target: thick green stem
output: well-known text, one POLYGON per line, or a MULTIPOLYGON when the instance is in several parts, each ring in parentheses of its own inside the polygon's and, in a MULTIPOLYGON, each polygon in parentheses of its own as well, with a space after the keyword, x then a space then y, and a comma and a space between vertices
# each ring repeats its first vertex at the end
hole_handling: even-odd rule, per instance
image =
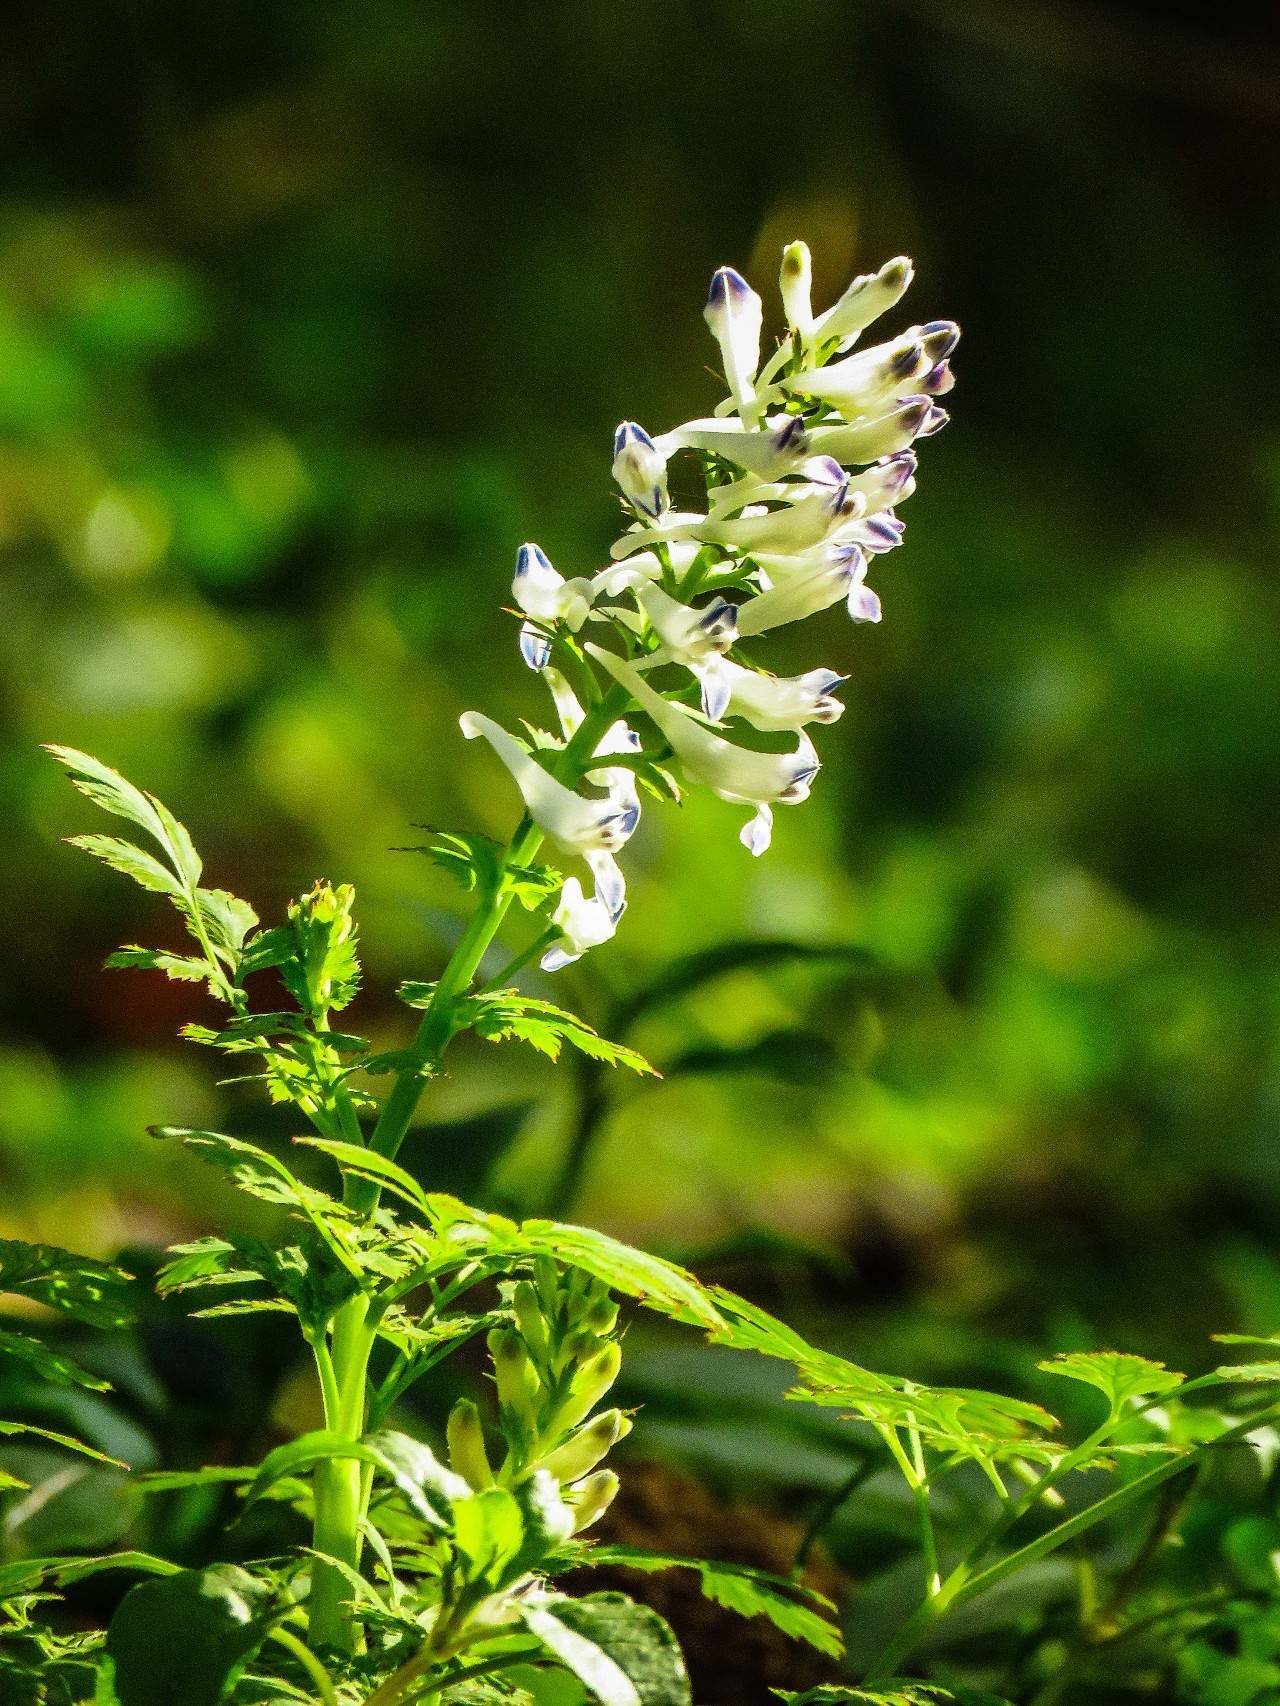
MULTIPOLYGON (((347 1301, 334 1319, 331 1347, 317 1347, 327 1429, 349 1441, 359 1441, 365 1430, 369 1357, 375 1336, 366 1323, 368 1300, 361 1294, 347 1301)), ((359 1568, 362 1546, 361 1526, 364 1504, 361 1464, 353 1460, 333 1459, 317 1465, 313 1480, 314 1513, 313 1542, 315 1550, 353 1570, 359 1568)), ((331 1645, 347 1651, 354 1647, 354 1628, 347 1606, 353 1590, 342 1570, 319 1559, 314 1566, 309 1608, 309 1639, 312 1645, 331 1645)))

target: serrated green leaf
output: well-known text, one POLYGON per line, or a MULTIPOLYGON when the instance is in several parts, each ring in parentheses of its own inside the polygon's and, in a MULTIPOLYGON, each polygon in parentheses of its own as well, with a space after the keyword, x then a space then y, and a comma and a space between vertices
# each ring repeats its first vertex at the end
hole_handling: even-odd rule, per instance
POLYGON ((183 891, 181 884, 170 870, 152 855, 123 839, 99 833, 91 833, 68 837, 68 844, 91 854, 119 873, 127 876, 149 891, 164 894, 171 899, 181 898, 183 891))
POLYGON ((800 1583, 749 1567, 665 1554, 625 1545, 608 1544, 591 1548, 579 1562, 589 1567, 620 1565, 646 1572, 685 1568, 698 1574, 702 1592, 711 1600, 744 1617, 763 1616, 787 1636, 804 1641, 835 1658, 843 1651, 842 1636, 832 1617, 836 1608, 829 1599, 800 1583))
POLYGON ((130 1466, 119 1459, 109 1455, 66 1433, 31 1424, 0 1419, 0 1437, 34 1437, 53 1444, 70 1452, 116 1468, 126 1469, 130 1466))
POLYGON ((0 1239, 0 1292, 22 1293, 93 1326, 116 1328, 132 1320, 132 1277, 121 1269, 55 1246, 0 1239))
POLYGON ((196 890, 196 898, 202 920, 215 949, 220 949, 233 965, 238 962, 247 936, 259 923, 258 915, 250 903, 224 890, 201 888, 196 890))
MULTIPOLYGON (((771 1691, 787 1706, 944 1706, 956 1698, 949 1690, 933 1685, 906 1682, 892 1685, 888 1688, 868 1690, 836 1684, 825 1684, 800 1692, 777 1689, 771 1691)), ((995 1703, 995 1696, 988 1696, 990 1700, 995 1703)))
POLYGON ((456 1012, 457 1028, 469 1028, 486 1041, 520 1040, 525 1042, 553 1060, 557 1060, 565 1044, 606 1065, 622 1065, 639 1074, 660 1075, 636 1050, 600 1037, 585 1020, 549 1002, 522 994, 513 988, 476 994, 459 1003, 456 1012))
POLYGON ((0 1357, 7 1355, 27 1365, 43 1379, 53 1384, 103 1391, 110 1390, 110 1382, 90 1373, 64 1354, 43 1342, 28 1335, 0 1329, 0 1357))
POLYGON ((1185 1377, 1162 1364, 1132 1354, 1105 1352, 1069 1352, 1037 1364, 1041 1370, 1094 1387, 1105 1395, 1113 1411, 1119 1411, 1127 1401, 1134 1398, 1156 1396, 1174 1391, 1183 1384, 1185 1377))
POLYGON ((578 1267, 608 1285, 656 1311, 716 1333, 724 1324, 707 1290, 690 1273, 672 1263, 633 1248, 591 1228, 543 1220, 531 1220, 520 1224, 515 1236, 520 1247, 532 1255, 547 1255, 563 1266, 578 1267))
POLYGON ((551 1598, 521 1605, 521 1616, 530 1633, 605 1706, 692 1706, 688 1679, 675 1637, 664 1620, 649 1607, 639 1606, 621 1594, 597 1594, 578 1599, 551 1598))
POLYGON ((186 1570, 139 1584, 126 1594, 107 1628, 106 1648, 115 1666, 114 1685, 121 1706, 216 1706, 268 1633, 275 1610, 275 1594, 246 1571, 232 1565, 218 1565, 202 1571, 186 1570))
POLYGON ((104 963, 108 969, 150 969, 159 970, 172 979, 197 983, 205 981, 210 977, 210 967, 205 961, 160 950, 153 950, 134 945, 128 945, 109 954, 104 963))

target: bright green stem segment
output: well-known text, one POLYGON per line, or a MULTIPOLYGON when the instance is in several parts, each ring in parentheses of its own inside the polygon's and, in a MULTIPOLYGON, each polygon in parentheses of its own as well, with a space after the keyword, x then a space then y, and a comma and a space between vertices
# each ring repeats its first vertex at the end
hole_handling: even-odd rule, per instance
MULTIPOLYGON (((349 1300, 334 1319, 331 1346, 315 1346, 328 1430, 355 1442, 364 1435, 367 1408, 368 1362, 375 1336, 366 1324, 367 1300, 362 1294, 349 1300)), ((315 1550, 356 1571, 359 1567, 362 1548, 361 1524, 366 1503, 363 1467, 354 1460, 332 1459, 317 1465, 313 1480, 314 1515, 313 1542, 315 1550)), ((346 1607, 352 1596, 352 1585, 341 1569, 318 1560, 314 1566, 309 1608, 309 1640, 312 1646, 327 1645, 350 1651, 354 1644, 353 1624, 346 1607)))
MULTIPOLYGON (((513 895, 500 880, 475 911, 441 976, 408 1052, 408 1063, 398 1075, 370 1137, 369 1148, 393 1158, 410 1126, 427 1078, 437 1068, 456 1029, 455 1004, 468 990, 513 901, 513 895)), ((314 1346, 328 1429, 353 1442, 363 1436, 367 1417, 369 1360, 375 1337, 366 1324, 367 1300, 362 1294, 348 1301, 335 1316, 330 1344, 314 1346)), ((354 1570, 359 1568, 362 1549, 361 1525, 368 1498, 367 1475, 355 1461, 331 1460, 316 1466, 313 1484, 314 1506, 313 1541, 315 1549, 354 1570)), ((317 1561, 314 1569, 309 1610, 309 1642, 352 1650, 355 1637, 348 1609, 353 1587, 340 1569, 317 1561)), ((625 690, 615 686, 591 708, 553 767, 557 778, 571 784, 580 778, 603 735, 630 703, 625 690)), ((526 864, 537 855, 544 835, 525 817, 508 844, 502 870, 526 864)), ((346 1198, 349 1205, 368 1215, 376 1209, 381 1192, 370 1181, 348 1180, 346 1198)))

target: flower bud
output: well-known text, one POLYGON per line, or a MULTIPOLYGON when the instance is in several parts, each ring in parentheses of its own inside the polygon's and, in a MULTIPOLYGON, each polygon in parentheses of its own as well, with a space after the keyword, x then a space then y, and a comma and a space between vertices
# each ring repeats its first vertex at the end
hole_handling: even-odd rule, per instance
POLYGON ((810 252, 805 242, 797 241, 784 247, 779 284, 788 326, 800 335, 801 341, 807 341, 813 327, 813 316, 811 302, 812 271, 810 252))
POLYGON ((460 1397, 449 1413, 446 1430, 450 1467, 476 1491, 493 1484, 493 1473, 488 1459, 479 1412, 471 1400, 460 1397))
POLYGON ((524 1341, 535 1361, 545 1361, 548 1351, 548 1335, 536 1288, 528 1280, 519 1280, 514 1287, 512 1295, 513 1311, 518 1328, 524 1341))
POLYGON ((890 398, 909 395, 915 382, 933 367, 937 358, 929 358, 923 333, 908 333, 891 343, 881 344, 818 368, 802 371, 778 382, 784 389, 820 399, 848 415, 871 413, 890 398))
POLYGON ((860 514, 870 516, 907 499, 915 491, 915 475, 918 464, 915 454, 908 449, 881 460, 849 480, 850 497, 856 496, 862 499, 860 514))
POLYGON ((579 1366, 571 1382, 568 1396, 555 1413, 554 1424, 560 1430, 571 1429, 583 1421, 616 1382, 621 1366, 621 1349, 615 1340, 607 1344, 579 1366))
POLYGON ((519 548, 511 590, 517 604, 533 621, 522 626, 520 642, 522 655, 531 668, 543 669, 550 655, 550 639, 543 629, 561 620, 575 633, 582 625, 590 612, 591 584, 581 578, 566 582, 537 544, 527 543, 519 548))
POLYGON ((577 1481, 595 1467, 621 1439, 631 1431, 632 1423, 621 1410, 613 1409, 600 1413, 582 1426, 566 1441, 541 1459, 541 1465, 564 1484, 577 1481))
POLYGON ((495 1329, 488 1334, 487 1344, 492 1359, 500 1406, 505 1413, 530 1427, 533 1423, 538 1385, 537 1378, 526 1349, 518 1333, 510 1329, 495 1329))
POLYGON ((741 717, 753 727, 763 732, 778 732, 798 729, 811 722, 832 723, 844 713, 843 703, 831 696, 831 689, 848 678, 822 668, 794 678, 781 678, 726 661, 727 684, 729 689, 728 714, 741 717))
POLYGON ((616 1473, 606 1469, 586 1477, 570 1490, 569 1500, 574 1516, 574 1533, 581 1532, 592 1525, 603 1516, 617 1495, 620 1483, 616 1473))
POLYGON ((899 301, 909 287, 913 273, 912 261, 904 255, 885 263, 876 273, 856 277, 833 306, 817 319, 814 330, 817 340, 824 343, 837 339, 843 342, 855 338, 871 323, 899 301))
POLYGON ((619 1306, 603 1287, 584 1313, 584 1323, 596 1336, 605 1337, 615 1330, 619 1316, 619 1306))
POLYGON ((630 503, 642 514, 654 520, 668 507, 666 458, 656 447, 649 435, 634 422, 624 422, 615 430, 613 476, 630 503))
POLYGON ((714 273, 704 314, 707 323, 720 347, 726 380, 739 411, 749 411, 755 404, 754 378, 758 367, 762 324, 762 305, 760 297, 734 269, 725 266, 714 273))

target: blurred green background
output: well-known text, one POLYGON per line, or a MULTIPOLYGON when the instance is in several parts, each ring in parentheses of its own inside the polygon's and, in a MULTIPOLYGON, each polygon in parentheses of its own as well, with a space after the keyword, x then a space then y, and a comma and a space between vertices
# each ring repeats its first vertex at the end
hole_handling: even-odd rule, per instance
POLYGON ((1210 1329, 1280 1325, 1277 1009, 1280 445, 1271 368, 1280 275, 1280 45, 1272 25, 1191 4, 714 4, 494 3, 93 0, 85 6, 10 5, 0 30, 0 614, 7 947, 0 1048, 0 1231, 101 1251, 193 1234, 228 1212, 223 1187, 143 1135, 149 1121, 289 1132, 241 1090, 220 1101, 214 1060, 173 1038, 203 998, 149 975, 98 970, 118 942, 171 940, 160 906, 59 843, 94 817, 36 749, 42 739, 88 747, 162 795, 193 829, 214 881, 249 895, 268 919, 317 875, 358 884, 368 977, 352 1023, 389 1042, 407 1029, 395 982, 433 974, 463 922, 464 898, 404 845, 420 822, 506 832, 514 800, 496 766, 457 735, 462 709, 547 719, 503 605, 516 545, 535 537, 567 574, 599 568, 618 523, 608 457, 619 418, 662 430, 716 399, 701 305, 711 269, 736 264, 770 300, 781 244, 807 237, 825 296, 900 250, 919 268, 904 318, 956 317, 965 328, 951 428, 924 451, 904 550, 877 565, 884 625, 853 630, 839 611, 778 637, 777 668, 847 667, 846 717, 820 735, 824 773, 758 864, 737 845, 738 813, 706 797, 649 812, 627 855, 632 905, 618 942, 544 988, 606 1025, 675 958, 725 942, 785 939, 823 952, 740 963, 637 1016, 629 1034, 668 1074, 656 1088, 590 1080, 475 1043, 431 1094, 416 1161, 492 1201, 561 1208, 719 1271, 906 1373, 1023 1367, 1027 1349, 1105 1341, 1201 1364, 1210 1329))

